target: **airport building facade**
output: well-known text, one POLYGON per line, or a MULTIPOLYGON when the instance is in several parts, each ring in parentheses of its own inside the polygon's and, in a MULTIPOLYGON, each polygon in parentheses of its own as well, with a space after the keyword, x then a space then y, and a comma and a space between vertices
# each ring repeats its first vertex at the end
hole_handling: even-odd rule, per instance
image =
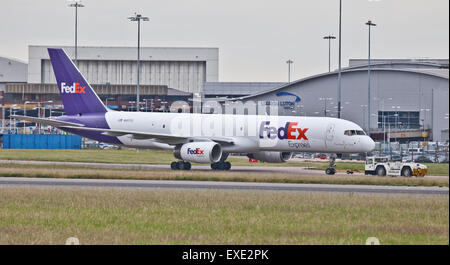
MULTIPOLYGON (((371 82, 370 119, 368 113, 368 69, 367 60, 350 60, 350 66, 342 70, 341 79, 341 118, 355 122, 371 134, 374 139, 379 141, 387 139, 405 142, 419 140, 448 141, 449 111, 449 77, 448 60, 394 60, 373 60, 371 66, 371 82)), ((264 90, 245 96, 238 97, 243 101, 265 102, 267 106, 273 102, 278 105, 278 115, 322 116, 337 117, 338 113, 338 72, 334 71, 312 76, 264 90)), ((207 83, 206 87, 215 85, 207 83)), ((220 96, 228 94, 221 92, 220 96)))
MULTIPOLYGON (((178 100, 186 100, 194 93, 202 92, 205 82, 218 82, 218 48, 156 48, 142 47, 140 53, 141 68, 140 73, 140 107, 142 111, 153 110, 162 111, 167 110, 171 102, 178 100)), ((8 58, 0 58, 0 100, 2 120, 8 119, 9 112, 21 114, 27 109, 27 114, 35 116, 60 116, 63 110, 48 53, 47 48, 63 48, 70 58, 74 58, 74 48, 70 46, 39 46, 31 45, 28 50, 29 64, 8 58)), ((78 50, 78 67, 87 80, 110 109, 136 111, 137 55, 136 47, 88 47, 80 46, 78 50)))

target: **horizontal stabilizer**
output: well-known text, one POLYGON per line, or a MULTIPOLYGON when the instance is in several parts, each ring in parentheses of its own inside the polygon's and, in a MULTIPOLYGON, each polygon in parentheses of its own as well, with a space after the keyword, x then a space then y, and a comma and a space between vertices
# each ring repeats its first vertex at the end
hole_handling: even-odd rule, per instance
POLYGON ((11 115, 11 119, 12 118, 20 120, 23 120, 31 122, 38 123, 46 125, 55 126, 53 127, 71 126, 82 127, 85 125, 76 123, 61 121, 60 121, 53 119, 43 118, 39 118, 28 116, 15 115, 11 115))

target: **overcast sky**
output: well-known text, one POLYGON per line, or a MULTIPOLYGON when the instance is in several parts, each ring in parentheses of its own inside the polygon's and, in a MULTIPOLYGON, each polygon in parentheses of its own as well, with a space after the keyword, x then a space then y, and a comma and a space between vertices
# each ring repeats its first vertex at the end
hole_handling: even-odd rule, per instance
MULTIPOLYGON (((141 45, 157 47, 219 47, 219 81, 287 81, 287 59, 293 59, 292 80, 310 75, 326 72, 328 68, 328 42, 322 39, 327 34, 338 34, 339 0, 147 0, 84 0, 85 7, 78 10, 78 38, 80 46, 136 46, 136 24, 127 20, 135 11, 149 17, 150 21, 141 26, 141 45)), ((342 37, 342 65, 347 66, 349 58, 367 58, 368 27, 364 24, 370 18, 378 26, 373 29, 372 58, 449 58, 449 0, 343 0, 342 37)), ((2 0, 0 10, 0 56, 4 56, 28 60, 28 45, 74 45, 74 9, 69 8, 67 0, 2 0)), ((338 58, 338 40, 332 41, 332 68, 337 68, 338 58)))

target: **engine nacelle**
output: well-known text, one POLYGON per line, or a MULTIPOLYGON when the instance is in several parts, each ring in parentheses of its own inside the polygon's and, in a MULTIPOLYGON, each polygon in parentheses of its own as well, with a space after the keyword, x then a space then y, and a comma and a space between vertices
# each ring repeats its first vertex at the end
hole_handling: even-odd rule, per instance
POLYGON ((263 162, 274 163, 281 163, 286 162, 292 158, 292 153, 290 152, 286 152, 266 151, 260 151, 262 152, 253 153, 246 155, 250 158, 258 160, 263 162))
POLYGON ((186 161, 200 163, 216 163, 221 159, 222 155, 222 149, 220 145, 214 142, 192 142, 181 145, 183 146, 174 149, 174 156, 179 159, 186 161))

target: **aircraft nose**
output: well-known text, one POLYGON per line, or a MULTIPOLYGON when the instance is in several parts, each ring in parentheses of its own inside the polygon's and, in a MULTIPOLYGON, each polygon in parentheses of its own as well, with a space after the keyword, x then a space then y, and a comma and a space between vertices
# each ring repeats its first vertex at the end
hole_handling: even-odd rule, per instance
POLYGON ((368 136, 367 136, 364 142, 364 147, 366 150, 366 152, 369 152, 375 149, 375 142, 368 136))

